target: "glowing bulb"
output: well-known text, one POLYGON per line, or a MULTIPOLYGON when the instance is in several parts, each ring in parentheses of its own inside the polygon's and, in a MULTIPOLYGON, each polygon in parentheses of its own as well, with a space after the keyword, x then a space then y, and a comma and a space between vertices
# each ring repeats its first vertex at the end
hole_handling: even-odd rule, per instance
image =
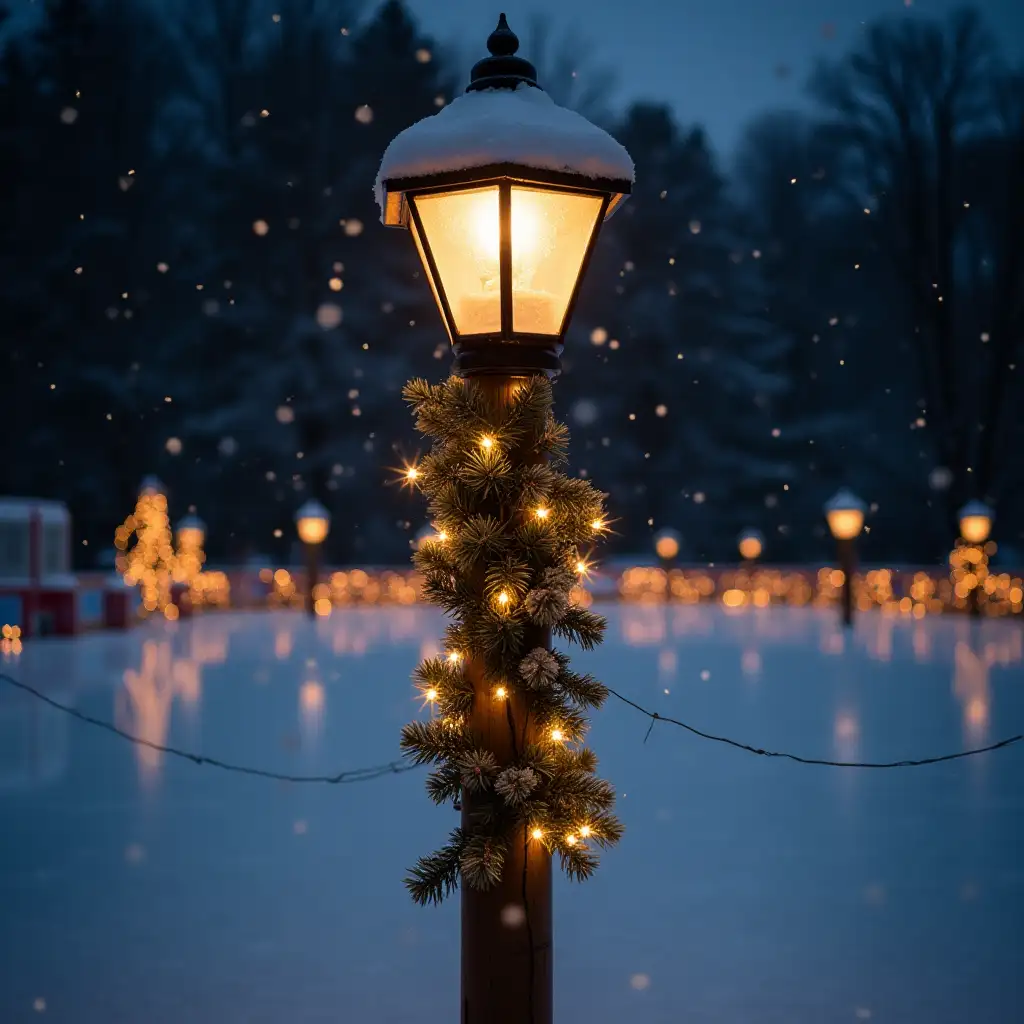
POLYGON ((418 478, 418 471, 416 467, 409 467, 406 472, 406 478, 409 482, 414 481, 418 478))
POLYGON ((457 664, 461 659, 461 653, 453 651, 448 654, 448 660, 450 663, 457 664))
POLYGON ((591 832, 591 829, 589 825, 582 825, 579 830, 580 835, 585 838, 590 836, 591 832))
POLYGON ((426 701, 432 702, 436 700, 438 695, 436 688, 431 688, 426 691, 425 695, 426 701))
POLYGON ((574 846, 577 841, 577 837, 571 833, 566 836, 566 843, 570 846, 574 846))
POLYGON ((503 591, 498 594, 498 601, 500 605, 505 606, 509 603, 509 596, 507 592, 503 591))
POLYGON ((542 839, 543 835, 543 831, 540 827, 536 827, 532 830, 531 835, 534 840, 538 840, 542 839))
POLYGON ((576 564, 576 572, 582 575, 585 575, 588 569, 587 565, 584 561, 580 560, 576 564))
POLYGON ((594 520, 591 525, 593 530, 597 532, 601 531, 605 528, 605 524, 604 520, 599 518, 594 520))
POLYGON ((560 742, 564 739, 563 733, 560 729, 556 728, 551 730, 551 739, 556 742, 560 742))
POLYGON ((444 542, 448 540, 448 535, 446 531, 442 530, 437 533, 436 538, 438 542, 444 542))
POLYGON ((543 520, 547 519, 550 513, 549 509, 542 507, 535 509, 535 514, 537 518, 543 520))
POLYGON ((481 438, 480 443, 481 447, 488 450, 492 448, 495 442, 493 437, 486 435, 481 438))
POLYGON ((498 699, 504 699, 507 695, 506 687, 500 686, 495 689, 495 697, 498 699))

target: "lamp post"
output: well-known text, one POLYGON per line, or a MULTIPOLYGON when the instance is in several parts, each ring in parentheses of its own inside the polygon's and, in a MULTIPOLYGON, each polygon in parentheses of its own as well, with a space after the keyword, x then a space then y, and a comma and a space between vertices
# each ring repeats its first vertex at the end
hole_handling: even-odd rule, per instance
POLYGON ((314 499, 310 499, 300 507, 295 516, 298 535, 304 545, 306 558, 307 582, 305 597, 305 609, 310 616, 315 615, 315 589, 318 583, 320 548, 328 534, 330 523, 330 514, 324 506, 314 499))
POLYGON ((980 590, 984 578, 987 560, 985 557, 984 546, 990 535, 994 514, 992 508, 979 500, 972 500, 960 509, 958 516, 961 537, 970 545, 979 549, 978 557, 973 559, 975 582, 968 595, 968 609, 972 617, 980 616, 980 590))
POLYGON ((837 551, 843 578, 841 597, 843 626, 851 626, 853 615, 853 586, 852 579, 856 561, 856 539, 864 526, 865 504, 848 489, 842 488, 824 505, 824 512, 831 532, 837 543, 837 551))
MULTIPOLYGON (((465 95, 395 137, 384 155, 375 186, 384 224, 410 231, 452 347, 454 372, 498 409, 511 405, 524 381, 535 375, 558 376, 565 334, 600 227, 630 192, 634 169, 628 155, 610 136, 577 114, 556 106, 537 84, 535 67, 517 55, 518 41, 502 14, 487 43, 490 55, 474 65, 465 95)), ((498 882, 486 890, 462 884, 461 1020, 465 1024, 552 1024, 552 961, 551 852, 524 828, 522 841, 511 842, 498 882)), ((465 726, 492 753, 499 768, 515 763, 517 738, 508 723, 522 722, 521 745, 543 741, 536 715, 530 718, 531 695, 517 689, 498 702, 482 656, 465 659, 465 676, 474 690, 465 726)), ((550 628, 526 625, 522 650, 551 647, 550 628)), ((544 462, 545 456, 517 448, 506 453, 513 468, 544 462)), ((475 795, 462 787, 463 828, 475 827, 475 795)), ((483 569, 476 569, 467 582, 484 591, 483 569)))
POLYGON ((738 551, 745 563, 752 563, 759 558, 763 550, 764 540, 763 536, 758 530, 748 529, 740 533, 737 541, 738 551))

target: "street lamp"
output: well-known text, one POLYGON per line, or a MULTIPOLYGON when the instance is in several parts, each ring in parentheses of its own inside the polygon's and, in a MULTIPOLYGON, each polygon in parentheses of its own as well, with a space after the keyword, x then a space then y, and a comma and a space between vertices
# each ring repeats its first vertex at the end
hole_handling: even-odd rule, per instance
POLYGON ((960 531, 961 536, 970 543, 976 545, 982 545, 988 540, 994 516, 993 510, 989 506, 978 500, 972 500, 960 509, 958 514, 960 531))
MULTIPOLYGON (((495 412, 512 405, 528 377, 558 375, 567 327, 601 226, 631 192, 634 169, 628 153, 611 136, 576 113, 557 106, 538 85, 534 66, 516 54, 519 44, 503 13, 486 43, 490 54, 474 66, 466 93, 398 135, 387 148, 374 186, 384 225, 409 230, 451 344, 454 373, 495 412)), ((552 907, 551 852, 542 830, 535 826, 507 848, 500 873, 485 890, 462 884, 461 1019, 498 1024, 550 1024, 552 1017, 552 907)), ((525 688, 496 688, 482 653, 467 651, 461 668, 475 692, 462 721, 467 732, 486 739, 488 753, 503 771, 518 764, 521 746, 548 744, 559 729, 543 728, 541 716, 529 714, 534 698, 525 688), (519 736, 507 726, 516 714, 524 724, 519 736)), ((469 786, 461 787, 462 825, 466 835, 478 832, 481 800, 469 786)), ((544 461, 546 457, 510 445, 499 452, 513 469, 544 461)), ((524 642, 530 650, 551 648, 551 626, 531 623, 524 642)), ((497 453, 495 439, 487 435, 480 440, 483 451, 497 453)), ((547 508, 534 509, 529 523, 546 520, 547 508)), ((606 529, 604 518, 593 520, 595 534, 606 529)), ((509 603, 504 590, 497 599, 509 603)))
POLYGON ((466 94, 435 115, 421 120, 395 138, 384 155, 376 185, 384 224, 410 230, 452 346, 455 372, 460 375, 558 373, 565 332, 602 222, 611 216, 632 189, 632 163, 624 149, 607 134, 576 113, 557 106, 537 84, 534 65, 515 55, 519 42, 502 15, 487 43, 491 56, 475 64, 466 94))
POLYGON ((738 549, 741 556, 746 562, 752 562, 759 558, 763 550, 764 540, 763 536, 759 531, 752 529, 742 531, 738 538, 738 549))
POLYGON ((856 539, 862 530, 866 508, 863 502, 848 489, 842 488, 824 505, 824 512, 831 532, 837 543, 837 551, 843 576, 841 596, 843 622, 846 627, 852 625, 853 608, 852 591, 852 580, 856 558, 856 539))
POLYGON ((658 557, 666 566, 672 563, 678 555, 680 548, 680 538, 677 532, 670 529, 663 529, 655 536, 655 551, 658 557))
POLYGON ((310 499, 299 508, 295 517, 298 535, 305 548, 307 573, 307 584, 305 596, 305 606, 307 613, 312 617, 315 613, 315 601, 314 594, 318 581, 320 547, 328 535, 330 524, 330 514, 324 506, 314 499, 310 499))
POLYGON ((206 524, 198 515, 190 514, 184 517, 177 523, 176 538, 179 549, 201 549, 205 539, 206 524))
POLYGON ((973 499, 960 509, 958 516, 961 537, 970 545, 978 549, 976 554, 970 560, 975 566, 973 573, 974 584, 971 588, 967 597, 969 613, 976 617, 980 615, 980 590, 987 572, 987 559, 984 546, 990 535, 994 514, 993 510, 983 502, 973 499))

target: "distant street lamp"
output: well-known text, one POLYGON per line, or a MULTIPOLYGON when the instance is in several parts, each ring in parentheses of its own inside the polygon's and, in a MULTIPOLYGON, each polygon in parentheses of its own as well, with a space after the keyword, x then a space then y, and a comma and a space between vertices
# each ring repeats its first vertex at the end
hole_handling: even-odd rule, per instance
POLYGON ((747 563, 756 561, 762 553, 764 542, 763 535, 758 531, 753 529, 743 530, 738 539, 738 549, 741 556, 747 563))
POLYGON ((972 500, 965 505, 958 513, 960 533, 964 540, 976 545, 984 544, 989 538, 994 517, 994 512, 989 506, 980 501, 972 500))
POLYGON ((677 532, 670 529, 663 529, 655 536, 655 551, 659 559, 668 567, 678 556, 680 549, 680 538, 677 532))
POLYGON ((958 512, 960 535, 968 544, 978 548, 979 552, 972 562, 975 567, 973 573, 975 584, 970 590, 967 598, 969 613, 975 617, 980 616, 980 592, 987 569, 987 560, 984 546, 990 535, 994 514, 993 510, 983 502, 976 500, 971 500, 958 512))
POLYGON ((862 531, 866 507, 863 502, 848 489, 842 488, 824 505, 824 512, 831 532, 837 543, 837 552, 843 577, 841 599, 843 624, 851 627, 853 615, 853 577, 856 561, 856 539, 862 531))
POLYGON ((318 583, 320 551, 322 543, 328 535, 330 524, 330 514, 324 506, 314 499, 310 499, 300 507, 295 516, 298 535, 305 548, 307 576, 307 584, 305 596, 305 606, 307 613, 312 617, 315 613, 315 590, 318 583))
POLYGON ((176 539, 179 549, 201 549, 205 540, 206 525, 202 519, 196 515, 190 514, 184 517, 178 522, 176 530, 176 539))

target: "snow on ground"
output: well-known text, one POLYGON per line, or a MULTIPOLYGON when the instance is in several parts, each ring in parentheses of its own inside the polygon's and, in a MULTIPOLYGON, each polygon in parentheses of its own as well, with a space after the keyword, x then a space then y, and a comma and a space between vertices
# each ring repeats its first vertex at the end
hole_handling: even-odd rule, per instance
MULTIPOLYGON (((757 758, 658 724, 645 746, 646 719, 614 701, 597 718, 592 740, 619 792, 628 835, 590 884, 556 887, 556 999, 559 1021, 760 1024, 878 1021, 905 1024, 1000 1024, 1021 1019, 1024 954, 1024 749, 926 768, 874 772, 807 767, 757 758)), ((458 902, 437 910, 414 907, 399 884, 405 867, 455 824, 455 814, 429 804, 418 772, 348 787, 286 786, 164 758, 72 721, 0 685, 0 1021, 297 1024, 338 1022, 447 1024, 458 1016, 458 902)), ((608 643, 579 661, 640 703, 745 741, 822 757, 885 759, 931 755, 1021 732, 1024 714, 1021 623, 945 618, 915 622, 864 615, 846 640, 829 614, 807 610, 728 614, 717 608, 611 607, 608 643)), ((151 739, 279 770, 323 773, 394 758, 399 727, 415 711, 407 675, 421 652, 433 649, 441 618, 430 609, 344 611, 317 623, 286 613, 217 616, 65 641, 39 641, 0 668, 89 713, 151 739)))

